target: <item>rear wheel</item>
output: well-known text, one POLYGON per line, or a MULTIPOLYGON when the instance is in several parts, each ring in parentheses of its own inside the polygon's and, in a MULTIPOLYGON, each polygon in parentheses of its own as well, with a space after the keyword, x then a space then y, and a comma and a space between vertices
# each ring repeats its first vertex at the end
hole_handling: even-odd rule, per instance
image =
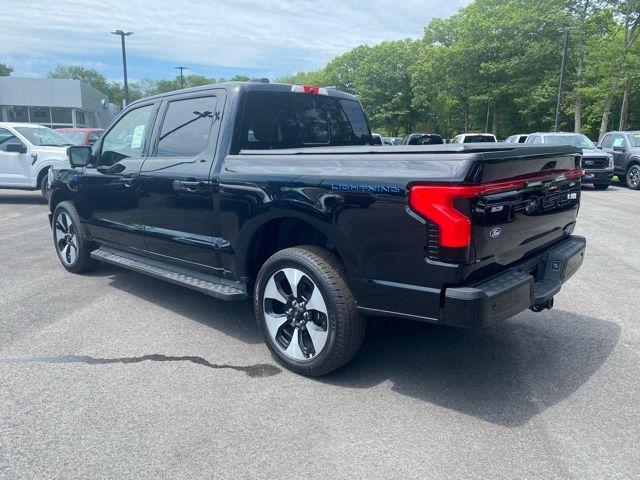
POLYGON ((637 190, 640 189, 640 165, 632 165, 627 172, 626 179, 626 183, 628 187, 633 190, 637 190))
POLYGON ((355 299, 348 284, 341 264, 335 256, 325 249, 311 246, 284 249, 276 253, 265 262, 257 278, 254 308, 257 320, 268 347, 277 360, 292 371, 306 376, 320 376, 339 368, 353 358, 361 346, 365 330, 365 320, 357 313, 355 299))
POLYGON ((75 273, 82 273, 90 270, 96 266, 98 262, 92 259, 90 255, 91 249, 91 242, 86 231, 85 227, 81 224, 79 215, 74 205, 70 201, 65 201, 58 204, 54 212, 52 225, 54 245, 58 256, 63 266, 69 271, 75 273))
POLYGON ((607 189, 610 185, 610 183, 597 183, 593 185, 596 190, 603 190, 607 189))

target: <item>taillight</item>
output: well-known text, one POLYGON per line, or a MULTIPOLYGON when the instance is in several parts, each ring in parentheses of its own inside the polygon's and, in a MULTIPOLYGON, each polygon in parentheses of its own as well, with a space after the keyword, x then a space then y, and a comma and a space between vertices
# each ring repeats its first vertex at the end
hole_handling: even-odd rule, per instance
POLYGON ((538 172, 507 180, 475 185, 415 185, 409 188, 409 206, 416 213, 427 220, 429 227, 435 227, 438 232, 432 232, 433 228, 429 228, 429 238, 432 243, 437 236, 437 250, 430 244, 428 250, 428 255, 431 259, 444 261, 461 262, 468 260, 468 255, 472 240, 472 224, 470 216, 461 211, 456 204, 458 199, 469 199, 502 192, 517 190, 525 187, 530 184, 540 185, 542 181, 549 181, 580 178, 583 173, 582 168, 566 171, 554 171, 538 172))
POLYGON ((419 185, 410 188, 409 203, 411 209, 427 220, 431 221, 439 227, 439 245, 445 247, 459 248, 471 245, 471 219, 456 209, 454 205, 454 199, 474 197, 479 194, 479 186, 423 186, 419 185))

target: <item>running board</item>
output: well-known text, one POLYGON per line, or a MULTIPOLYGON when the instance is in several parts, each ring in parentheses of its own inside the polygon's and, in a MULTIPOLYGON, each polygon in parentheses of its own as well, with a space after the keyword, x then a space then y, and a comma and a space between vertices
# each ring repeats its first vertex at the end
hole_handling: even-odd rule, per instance
POLYGON ((243 285, 223 278, 157 261, 141 256, 105 247, 101 247, 91 252, 91 257, 96 260, 108 263, 141 273, 182 286, 192 289, 213 297, 230 301, 247 299, 243 285))

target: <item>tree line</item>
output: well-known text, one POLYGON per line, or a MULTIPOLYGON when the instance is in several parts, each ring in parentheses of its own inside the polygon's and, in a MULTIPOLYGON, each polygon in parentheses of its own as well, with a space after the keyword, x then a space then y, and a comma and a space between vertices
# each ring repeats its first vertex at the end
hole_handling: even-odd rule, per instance
MULTIPOLYGON (((640 129, 640 0, 476 0, 449 18, 432 20, 425 28, 423 38, 383 42, 375 46, 361 45, 335 58, 318 70, 298 73, 278 80, 283 82, 335 87, 358 96, 366 111, 373 129, 381 133, 395 136, 417 131, 434 131, 448 138, 462 132, 489 130, 502 139, 510 134, 552 130, 554 123, 564 35, 568 28, 568 42, 563 94, 561 98, 559 130, 582 132, 595 139, 610 129, 640 129)), ((178 89, 226 80, 191 74, 171 79, 144 79, 129 84, 129 100, 178 89)), ((124 94, 121 82, 110 82, 96 70, 75 66, 58 66, 48 77, 80 79, 107 94, 111 102, 121 105, 124 94)), ((10 75, 11 67, 0 64, 0 75, 10 75)), ((227 80, 247 81, 249 77, 239 75, 227 80)))
POLYGON ((582 132, 596 140, 604 131, 619 128, 640 128, 639 72, 640 68, 640 0, 476 0, 449 18, 432 20, 425 28, 422 39, 383 42, 375 46, 363 45, 335 58, 319 70, 299 73, 279 80, 286 82, 332 86, 358 95, 375 130, 394 136, 416 131, 434 131, 448 137, 467 131, 490 131, 503 138, 511 134, 551 130, 554 125, 558 87, 565 29, 569 29, 569 36, 559 130, 582 132))

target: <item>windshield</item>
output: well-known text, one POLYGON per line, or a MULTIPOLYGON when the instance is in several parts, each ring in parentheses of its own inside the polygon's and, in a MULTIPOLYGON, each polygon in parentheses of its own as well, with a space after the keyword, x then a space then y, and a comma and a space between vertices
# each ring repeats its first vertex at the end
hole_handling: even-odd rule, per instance
POLYGON ((56 132, 58 133, 64 137, 67 141, 76 145, 82 144, 84 142, 86 133, 82 132, 56 132))
POLYGON ((32 144, 38 146, 67 146, 71 143, 64 137, 50 128, 44 127, 17 127, 16 130, 25 137, 32 144))
POLYGON ((596 149, 595 145, 584 135, 578 134, 573 135, 544 135, 544 143, 551 144, 561 144, 570 145, 578 148, 591 149, 596 149))
POLYGON ((632 147, 640 147, 640 133, 638 134, 631 134, 627 136, 630 143, 632 147))

